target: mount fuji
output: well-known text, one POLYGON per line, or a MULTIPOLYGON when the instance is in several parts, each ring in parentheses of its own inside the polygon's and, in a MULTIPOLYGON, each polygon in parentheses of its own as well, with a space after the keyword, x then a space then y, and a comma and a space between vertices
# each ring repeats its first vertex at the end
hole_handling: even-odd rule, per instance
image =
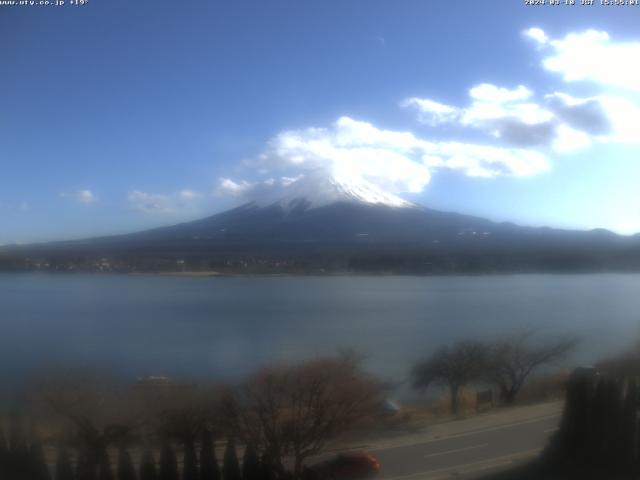
POLYGON ((313 273, 336 272, 451 273, 640 270, 640 236, 624 237, 605 230, 584 231, 526 227, 508 223, 498 223, 483 218, 435 210, 409 202, 363 179, 353 180, 314 172, 293 180, 277 188, 255 188, 239 207, 199 220, 130 234, 72 241, 0 248, 0 270, 44 269, 57 271, 80 270, 155 271, 195 270, 228 273, 313 273))
POLYGON ((262 207, 277 205, 288 211, 298 208, 308 209, 321 207, 339 202, 357 203, 384 206, 397 208, 408 207, 414 207, 415 205, 401 198, 382 189, 376 185, 362 178, 356 178, 342 177, 321 171, 316 171, 296 178, 279 188, 257 188, 252 191, 249 202, 262 207))

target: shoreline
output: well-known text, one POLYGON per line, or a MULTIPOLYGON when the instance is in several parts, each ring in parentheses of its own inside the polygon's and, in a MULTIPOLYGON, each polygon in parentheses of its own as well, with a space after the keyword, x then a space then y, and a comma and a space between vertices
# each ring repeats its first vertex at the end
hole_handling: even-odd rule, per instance
POLYGON ((488 277, 540 275, 563 276, 598 275, 639 275, 640 271, 631 270, 587 271, 497 271, 475 272, 448 272, 426 273, 388 272, 376 272, 330 271, 320 272, 316 271, 310 272, 254 272, 250 273, 232 272, 222 272, 210 270, 204 271, 124 271, 55 271, 34 270, 30 271, 0 271, 0 275, 48 275, 52 276, 63 275, 130 276, 150 276, 184 278, 251 278, 262 277, 266 278, 277 277, 426 277, 488 277))

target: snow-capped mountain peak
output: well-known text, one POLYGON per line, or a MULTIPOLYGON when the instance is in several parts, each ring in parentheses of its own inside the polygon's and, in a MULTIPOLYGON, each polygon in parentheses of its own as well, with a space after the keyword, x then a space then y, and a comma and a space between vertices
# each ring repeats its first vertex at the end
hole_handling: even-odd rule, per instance
POLYGON ((296 207, 317 208, 339 202, 361 203, 399 208, 416 207, 414 204, 382 189, 376 185, 361 178, 343 178, 323 172, 312 172, 299 177, 289 183, 279 185, 278 188, 270 188, 257 192, 254 198, 250 199, 253 203, 261 207, 277 204, 288 211, 296 207))

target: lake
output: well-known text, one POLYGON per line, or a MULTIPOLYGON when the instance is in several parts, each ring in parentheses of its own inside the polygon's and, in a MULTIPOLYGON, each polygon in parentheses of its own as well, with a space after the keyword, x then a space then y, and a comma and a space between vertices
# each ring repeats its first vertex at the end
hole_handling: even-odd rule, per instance
POLYGON ((579 334, 583 340, 571 362, 589 363, 613 350, 629 346, 640 337, 640 274, 563 275, 522 275, 421 277, 399 276, 182 278, 157 276, 0 274, 0 378, 5 385, 31 371, 62 365, 107 368, 132 378, 139 375, 160 374, 207 378, 234 378, 267 363, 333 352, 340 348, 353 348, 365 354, 367 367, 387 379, 404 380, 412 362, 444 344, 463 338, 491 338, 531 326, 539 329, 542 334, 579 334))

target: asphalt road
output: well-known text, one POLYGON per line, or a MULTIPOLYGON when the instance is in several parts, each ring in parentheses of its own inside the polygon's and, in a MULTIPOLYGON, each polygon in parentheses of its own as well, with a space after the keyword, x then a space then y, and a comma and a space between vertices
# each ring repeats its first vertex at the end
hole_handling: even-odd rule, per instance
POLYGON ((556 429, 560 418, 558 413, 457 434, 441 438, 436 438, 408 445, 388 446, 370 451, 378 457, 381 463, 380 480, 432 480, 457 476, 472 476, 477 473, 501 469, 526 459, 533 458, 539 452, 556 429))

